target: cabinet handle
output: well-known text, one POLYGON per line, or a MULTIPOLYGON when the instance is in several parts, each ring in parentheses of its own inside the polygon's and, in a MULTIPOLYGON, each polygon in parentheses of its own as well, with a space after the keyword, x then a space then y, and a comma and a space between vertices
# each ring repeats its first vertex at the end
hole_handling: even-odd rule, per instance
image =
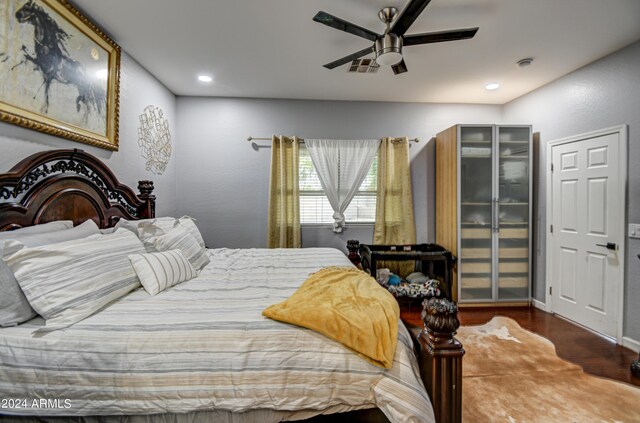
POLYGON ((493 232, 499 233, 500 230, 499 225, 499 198, 495 197, 493 201, 494 202, 493 213, 493 232))
POLYGON ((491 201, 491 231, 494 232, 495 232, 496 229, 495 224, 495 198, 492 198, 491 201))

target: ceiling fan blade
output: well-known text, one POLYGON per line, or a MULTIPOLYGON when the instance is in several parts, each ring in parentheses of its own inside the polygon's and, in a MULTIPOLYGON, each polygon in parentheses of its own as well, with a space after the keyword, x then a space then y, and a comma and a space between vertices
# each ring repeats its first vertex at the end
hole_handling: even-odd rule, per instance
POLYGON ((451 41, 469 39, 474 37, 479 28, 475 27, 476 28, 460 29, 428 33, 408 35, 403 37, 403 42, 404 46, 408 46, 415 45, 433 43, 451 41))
POLYGON ((396 75, 407 72, 408 70, 404 60, 403 58, 400 62, 394 65, 392 65, 392 69, 395 75, 396 75))
POLYGON ((328 69, 332 69, 350 62, 361 57, 374 52, 374 47, 372 46, 357 52, 344 57, 335 61, 328 63, 322 66, 328 69))
POLYGON ((373 41, 374 41, 379 37, 376 33, 339 18, 322 11, 320 11, 314 16, 313 20, 339 30, 373 41))
POLYGON ((390 32, 400 36, 403 36, 409 28, 430 2, 432 0, 411 0, 405 8, 397 19, 390 32))

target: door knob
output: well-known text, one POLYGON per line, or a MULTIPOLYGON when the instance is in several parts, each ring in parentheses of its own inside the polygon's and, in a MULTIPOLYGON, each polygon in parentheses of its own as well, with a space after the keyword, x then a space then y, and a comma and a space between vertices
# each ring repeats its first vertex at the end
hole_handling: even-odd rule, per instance
POLYGON ((596 244, 596 246, 599 246, 604 247, 610 250, 617 250, 617 243, 607 242, 607 244, 596 244))

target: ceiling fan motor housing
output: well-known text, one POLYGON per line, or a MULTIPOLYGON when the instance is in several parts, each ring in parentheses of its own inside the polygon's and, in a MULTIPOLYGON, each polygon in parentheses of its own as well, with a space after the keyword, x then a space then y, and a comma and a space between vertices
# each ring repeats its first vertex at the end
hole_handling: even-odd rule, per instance
POLYGON ((378 38, 375 42, 376 60, 378 64, 390 66, 397 64, 402 60, 402 56, 403 38, 393 33, 389 33, 389 32, 378 38))

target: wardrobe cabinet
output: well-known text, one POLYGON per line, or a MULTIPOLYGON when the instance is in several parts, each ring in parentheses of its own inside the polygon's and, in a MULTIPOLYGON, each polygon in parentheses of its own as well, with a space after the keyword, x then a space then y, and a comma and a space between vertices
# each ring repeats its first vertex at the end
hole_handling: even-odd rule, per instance
POLYGON ((456 284, 452 292, 457 293, 457 301, 461 303, 526 303, 530 302, 531 236, 531 154, 532 136, 531 125, 456 125, 436 135, 436 242, 451 251, 458 259, 454 280, 456 284))

